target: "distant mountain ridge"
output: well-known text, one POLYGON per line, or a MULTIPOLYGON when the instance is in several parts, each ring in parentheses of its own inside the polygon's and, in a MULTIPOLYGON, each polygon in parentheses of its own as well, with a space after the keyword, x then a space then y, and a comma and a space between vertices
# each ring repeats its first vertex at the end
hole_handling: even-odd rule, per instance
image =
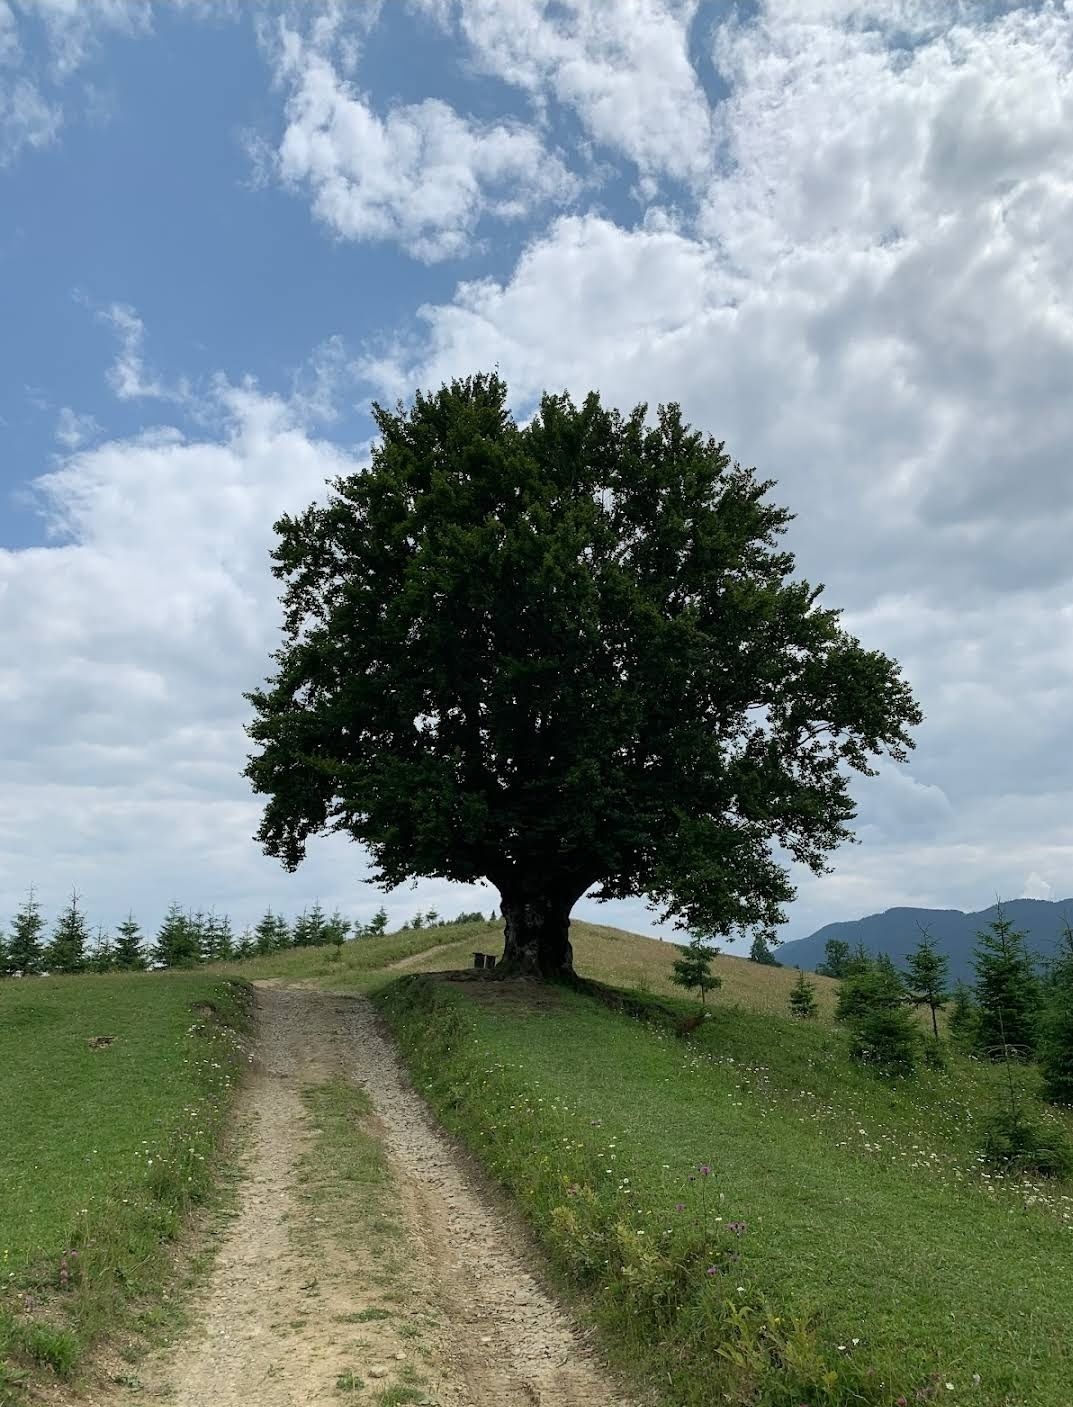
MULTIPOLYGON (((998 904, 969 914, 955 909, 934 909, 897 907, 856 920, 830 923, 807 937, 779 944, 776 957, 782 964, 812 970, 823 961, 827 939, 840 938, 854 948, 861 942, 869 954, 887 953, 899 968, 919 940, 921 927, 927 928, 940 950, 949 956, 952 979, 973 980, 972 955, 978 931, 987 927, 997 915, 998 904)), ((1029 949, 1046 961, 1054 955, 1066 918, 1073 925, 1073 898, 1057 900, 1019 899, 1001 902, 1002 911, 1018 930, 1025 932, 1029 949)))

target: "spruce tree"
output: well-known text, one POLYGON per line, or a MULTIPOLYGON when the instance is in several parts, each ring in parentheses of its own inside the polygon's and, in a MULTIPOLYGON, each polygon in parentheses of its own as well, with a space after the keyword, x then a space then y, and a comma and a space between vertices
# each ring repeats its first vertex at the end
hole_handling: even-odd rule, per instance
POLYGON ((325 931, 328 943, 340 947, 345 942, 351 927, 350 921, 344 918, 339 910, 335 909, 325 922, 325 931))
POLYGON ((823 962, 817 966, 816 970, 818 974, 837 979, 841 979, 847 976, 850 959, 850 951, 849 944, 843 940, 831 938, 825 941, 825 957, 823 962))
POLYGON ((711 963, 718 950, 708 945, 699 934, 695 934, 673 966, 671 981, 689 991, 699 990, 702 1004, 706 1004, 706 992, 721 987, 721 978, 711 971, 711 963))
POLYGON ((951 1039, 963 1046, 975 1046, 978 1020, 978 1010, 969 987, 960 981, 955 985, 948 1022, 948 1031, 951 1039))
POLYGON ((917 946, 908 956, 905 980, 910 999, 915 1006, 927 1006, 931 1015, 934 1039, 939 1040, 937 1012, 945 1007, 949 1000, 948 982, 949 958, 939 951, 929 933, 925 929, 917 946))
POLYGON ((424 917, 425 927, 436 927, 440 922, 440 917, 438 911, 434 908, 430 908, 426 913, 424 917))
POLYGON ((11 975, 8 959, 8 939, 6 934, 0 929, 0 979, 11 975))
POLYGON ((908 1073, 915 1065, 918 1035, 907 1009, 909 999, 901 979, 889 957, 881 955, 844 979, 839 995, 835 1018, 846 1024, 852 1032, 851 1053, 855 1059, 892 1073, 908 1073))
POLYGON ((235 946, 234 956, 237 961, 243 961, 255 955, 255 948, 253 935, 248 927, 243 932, 235 946))
POLYGON ((276 951, 282 951, 292 946, 292 932, 284 915, 278 914, 276 920, 274 943, 276 951))
POLYGON ((111 937, 105 931, 103 927, 99 926, 96 933, 92 953, 87 962, 88 969, 99 974, 111 972, 116 969, 116 952, 115 945, 111 937))
POLYGON ((219 961, 219 924, 214 910, 210 910, 208 916, 204 918, 201 927, 201 940, 200 944, 201 960, 206 963, 213 963, 219 961))
POLYGON ((818 1006, 815 995, 816 988, 814 984, 806 979, 804 972, 799 970, 797 980, 789 995, 789 1008, 792 1016, 801 1019, 814 1019, 818 1013, 818 1006))
POLYGON ((59 915, 44 957, 46 970, 55 974, 73 974, 83 972, 86 966, 86 951, 89 935, 85 917, 79 905, 79 896, 73 891, 68 905, 59 915))
POLYGON ((780 966, 764 934, 758 933, 754 938, 751 945, 749 960, 760 965, 780 966))
POLYGON ((231 961, 234 956, 234 938, 229 914, 225 913, 216 920, 216 940, 218 957, 218 961, 231 961))
POLYGON ((1014 928, 999 906, 995 918, 987 929, 978 933, 973 963, 976 974, 976 1000, 978 1008, 977 1045, 981 1051, 994 1057, 1006 1050, 1024 1058, 1034 1052, 1038 1039, 1042 993, 1034 962, 1027 949, 1025 935, 1014 928))
POLYGON ((388 913, 384 907, 380 906, 374 915, 368 926, 367 930, 368 936, 381 936, 386 933, 388 920, 388 913))
POLYGON ((158 931, 152 955, 155 964, 165 968, 188 968, 196 966, 201 959, 197 932, 193 927, 190 916, 183 913, 181 907, 173 900, 158 931))
POLYGON ((258 956, 265 956, 276 951, 278 930, 276 914, 269 908, 255 926, 254 931, 254 950, 258 956))
POLYGON ((26 900, 16 914, 12 922, 12 931, 8 946, 7 962, 12 973, 24 976, 34 975, 42 971, 44 958, 42 936, 45 923, 32 886, 26 900))
POLYGON ((304 948, 310 946, 310 925, 308 913, 304 909, 295 919, 291 928, 291 945, 296 948, 304 948))
POLYGON ((203 910, 192 913, 188 911, 187 916, 188 930, 193 943, 196 955, 195 962, 200 963, 206 960, 204 954, 204 948, 206 920, 203 910))
POLYGON ((132 913, 128 913, 127 918, 117 926, 117 935, 115 945, 115 964, 117 969, 127 971, 140 971, 146 968, 147 962, 140 929, 132 913))
POLYGON ((328 940, 326 929, 326 918, 318 899, 314 904, 307 915, 308 933, 308 946, 323 946, 328 940))
POLYGON ((1066 922, 1062 937, 1062 948, 1052 969, 1042 1021, 1039 1054, 1046 1097, 1054 1103, 1073 1104, 1073 928, 1066 922))
POLYGON ((858 973, 866 971, 874 961, 884 961, 892 967, 891 961, 887 955, 882 954, 874 960, 865 947, 863 941, 858 941, 857 945, 850 953, 845 965, 845 976, 850 977, 858 973))

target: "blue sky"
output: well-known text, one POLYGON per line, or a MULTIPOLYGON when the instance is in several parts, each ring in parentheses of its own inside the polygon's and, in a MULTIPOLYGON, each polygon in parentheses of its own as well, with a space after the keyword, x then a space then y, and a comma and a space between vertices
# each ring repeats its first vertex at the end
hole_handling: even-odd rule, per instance
MULTIPOLYGON (((543 387, 597 388, 618 405, 678 398, 691 419, 769 475, 798 516, 790 544, 863 640, 902 659, 928 713, 913 760, 860 785, 860 838, 821 880, 803 876, 788 935, 899 903, 978 908, 1000 895, 1073 893, 1073 772, 1066 733, 1073 696, 1069 546, 1073 346, 1073 19, 1062 4, 951 5, 948 0, 798 0, 735 8, 692 0, 446 0, 251 6, 206 0, 0 0, 0 776, 0 922, 32 881, 54 911, 74 884, 105 923, 133 904, 151 924, 172 897, 251 918, 269 902, 295 911, 316 897, 362 915, 378 904, 355 849, 325 841, 296 876, 284 876, 252 843, 258 808, 242 782, 244 691, 263 674, 278 624, 267 560, 273 518, 317 496, 329 474, 361 466, 370 432, 368 404, 498 362, 523 413, 543 387)), ((491 908, 494 894, 426 882, 389 899, 393 918, 422 905, 491 908)), ((582 910, 650 931, 655 919, 640 904, 582 910)))

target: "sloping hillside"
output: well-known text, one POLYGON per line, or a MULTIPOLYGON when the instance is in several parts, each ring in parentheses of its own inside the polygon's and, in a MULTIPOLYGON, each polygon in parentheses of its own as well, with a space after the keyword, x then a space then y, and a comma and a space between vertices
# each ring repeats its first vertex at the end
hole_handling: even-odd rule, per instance
MULTIPOLYGON (((575 921, 570 925, 577 972, 618 987, 665 995, 684 995, 672 982, 672 966, 681 949, 676 944, 601 925, 575 921)), ((711 999, 721 1005, 738 1005, 755 1012, 786 1014, 789 992, 797 977, 792 966, 765 966, 735 956, 719 955, 712 964, 723 985, 711 999)), ((404 959, 397 965, 410 971, 446 971, 471 965, 473 950, 498 953, 502 944, 501 930, 488 924, 482 932, 466 935, 462 940, 432 947, 404 959)), ((838 983, 826 978, 815 977, 817 999, 824 1015, 832 1015, 838 983)))

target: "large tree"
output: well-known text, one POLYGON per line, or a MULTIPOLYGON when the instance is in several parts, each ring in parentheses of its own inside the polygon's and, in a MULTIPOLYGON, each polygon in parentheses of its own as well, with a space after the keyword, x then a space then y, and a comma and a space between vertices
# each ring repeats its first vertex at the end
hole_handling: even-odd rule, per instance
POLYGON ((677 405, 662 407, 650 425, 643 405, 622 416, 591 394, 578 406, 567 395, 546 395, 527 424, 514 422, 500 377, 482 373, 374 414, 380 433, 368 469, 334 480, 329 500, 278 521, 273 571, 283 583, 283 640, 272 679, 248 696, 254 710, 247 777, 267 801, 258 835, 267 852, 294 870, 317 832, 343 832, 369 848, 384 888, 421 875, 465 882, 486 878, 499 889, 506 926, 502 971, 570 973, 569 914, 578 897, 648 896, 683 927, 710 934, 775 928, 794 892, 784 861, 796 860, 818 874, 854 819, 848 772, 869 773, 876 754, 903 759, 920 712, 894 661, 862 647, 819 602, 821 588, 792 578, 794 559, 778 542, 793 515, 767 499, 772 484, 731 460, 721 444, 685 426, 677 405))

